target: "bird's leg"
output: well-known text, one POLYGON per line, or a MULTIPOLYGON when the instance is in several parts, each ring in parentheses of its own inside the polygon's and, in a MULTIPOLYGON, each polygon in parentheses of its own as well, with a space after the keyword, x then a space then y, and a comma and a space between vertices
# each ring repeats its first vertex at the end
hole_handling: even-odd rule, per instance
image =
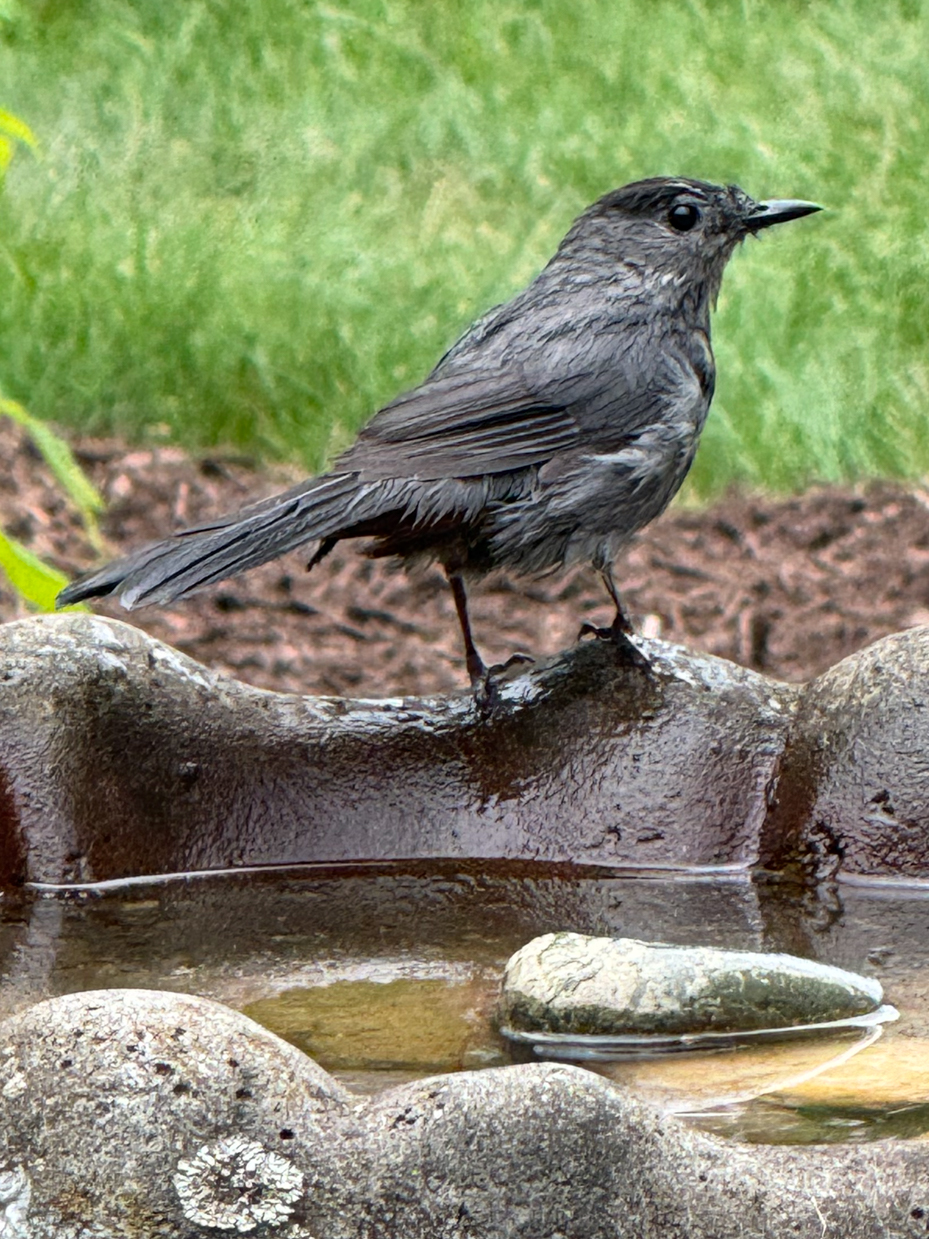
POLYGON ((497 690, 494 678, 515 665, 535 662, 528 654, 514 654, 504 663, 487 668, 480 657, 473 640, 467 606, 467 600, 463 577, 459 574, 446 569, 447 577, 452 591, 465 646, 466 664, 472 688, 480 705, 485 708, 492 707, 498 702, 497 690))
POLYGON ((622 604, 613 576, 611 563, 594 564, 616 609, 613 621, 609 627, 598 627, 585 622, 580 629, 579 638, 591 634, 601 639, 611 641, 616 647, 623 659, 631 665, 647 671, 650 665, 649 660, 628 637, 634 631, 632 624, 622 604))
POLYGON ((310 571, 328 555, 333 550, 339 539, 332 537, 322 539, 314 554, 307 564, 307 571, 310 571))
POLYGON ((627 635, 633 632, 633 626, 624 609, 613 576, 612 565, 608 564, 598 570, 599 574, 616 609, 614 618, 611 627, 611 632, 619 632, 627 635))
POLYGON ((462 633, 465 651, 466 665, 472 688, 476 690, 483 689, 486 684, 488 674, 487 669, 477 650, 473 640, 467 606, 467 598, 463 578, 459 573, 447 571, 447 577, 451 588, 462 633))

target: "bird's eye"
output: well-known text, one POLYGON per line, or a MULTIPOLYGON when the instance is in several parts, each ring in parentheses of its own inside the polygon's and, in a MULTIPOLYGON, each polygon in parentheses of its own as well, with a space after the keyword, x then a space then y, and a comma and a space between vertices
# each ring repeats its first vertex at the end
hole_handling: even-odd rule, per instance
POLYGON ((669 214, 669 223, 676 231, 683 232, 691 230, 699 220, 700 214, 697 208, 690 203, 674 205, 669 214))

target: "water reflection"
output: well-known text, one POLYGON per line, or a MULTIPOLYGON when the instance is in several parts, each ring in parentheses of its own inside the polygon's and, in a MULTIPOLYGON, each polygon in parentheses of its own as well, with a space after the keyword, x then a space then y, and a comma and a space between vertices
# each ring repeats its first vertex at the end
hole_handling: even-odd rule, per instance
POLYGON ((465 1070, 511 1061, 492 1019, 502 967, 509 955, 537 934, 559 930, 798 954, 877 977, 903 1018, 887 1028, 832 1030, 828 1038, 741 1045, 726 1054, 692 1042, 656 1059, 634 1058, 589 1065, 622 1086, 710 1131, 747 1140, 822 1141, 920 1135, 929 1128, 929 894, 925 889, 836 887, 824 899, 777 883, 755 884, 745 875, 675 877, 635 876, 569 865, 425 861, 412 864, 318 867, 141 882, 68 894, 5 891, 0 899, 0 1014, 9 1014, 49 995, 112 986, 159 988, 202 994, 245 1011, 313 1055, 356 1088, 369 1091, 436 1070, 465 1070))
POLYGON ((899 1012, 887 1003, 876 1010, 862 1015, 822 1023, 760 1029, 703 1032, 671 1035, 653 1034, 568 1034, 532 1031, 503 1027, 500 1031, 509 1041, 527 1047, 536 1058, 570 1062, 599 1063, 637 1059, 663 1058, 667 1055, 700 1052, 727 1052, 750 1046, 801 1040, 833 1039, 848 1029, 856 1043, 870 1044, 882 1032, 882 1025, 898 1020, 899 1012))
POLYGON ((684 1116, 696 1127, 709 1133, 750 1143, 781 1144, 857 1143, 889 1138, 908 1139, 924 1137, 929 1131, 929 1104, 916 1104, 886 1108, 861 1106, 839 1108, 820 1106, 791 1106, 773 1098, 761 1097, 746 1105, 725 1106, 715 1111, 684 1116))

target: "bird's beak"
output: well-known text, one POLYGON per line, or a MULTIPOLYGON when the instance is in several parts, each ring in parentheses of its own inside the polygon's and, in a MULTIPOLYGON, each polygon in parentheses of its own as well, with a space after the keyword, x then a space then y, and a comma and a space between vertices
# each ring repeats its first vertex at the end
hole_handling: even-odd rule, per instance
POLYGON ((799 200, 774 200, 764 203, 759 203, 754 211, 743 220, 750 231, 755 232, 767 227, 799 218, 823 210, 819 205, 799 200))

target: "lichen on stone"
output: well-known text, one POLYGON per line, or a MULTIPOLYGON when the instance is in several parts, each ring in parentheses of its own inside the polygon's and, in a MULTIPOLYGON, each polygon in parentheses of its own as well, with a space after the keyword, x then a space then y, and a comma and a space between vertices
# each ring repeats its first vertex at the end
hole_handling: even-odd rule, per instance
POLYGON ((237 1134, 201 1146, 193 1156, 179 1162, 173 1180, 185 1217, 190 1221, 211 1228, 245 1234, 257 1229, 259 1225, 281 1226, 289 1220, 303 1191, 303 1175, 287 1158, 266 1149, 256 1141, 237 1134))
POLYGON ((25 1169, 20 1165, 0 1169, 0 1239, 24 1239, 29 1233, 27 1226, 27 1218, 31 1197, 31 1184, 25 1169))

